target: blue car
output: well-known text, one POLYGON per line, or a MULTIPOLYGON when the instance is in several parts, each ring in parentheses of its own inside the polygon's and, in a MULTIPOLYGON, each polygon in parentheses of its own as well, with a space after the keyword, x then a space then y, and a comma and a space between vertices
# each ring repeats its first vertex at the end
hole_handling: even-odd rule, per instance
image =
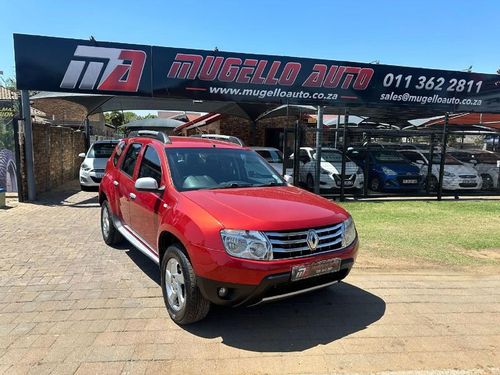
POLYGON ((368 187, 374 191, 415 191, 423 188, 423 180, 418 167, 413 164, 401 154, 394 150, 379 148, 348 148, 348 156, 358 164, 364 170, 366 161, 368 164, 368 187))

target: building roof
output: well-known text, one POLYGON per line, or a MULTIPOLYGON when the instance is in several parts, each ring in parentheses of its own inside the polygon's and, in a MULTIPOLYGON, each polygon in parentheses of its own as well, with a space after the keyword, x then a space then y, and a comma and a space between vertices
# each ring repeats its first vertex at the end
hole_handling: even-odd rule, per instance
POLYGON ((179 126, 175 129, 176 132, 181 130, 183 129, 187 129, 187 130, 202 126, 207 125, 218 120, 222 117, 222 115, 218 113, 208 113, 205 115, 197 118, 191 121, 185 123, 179 126))

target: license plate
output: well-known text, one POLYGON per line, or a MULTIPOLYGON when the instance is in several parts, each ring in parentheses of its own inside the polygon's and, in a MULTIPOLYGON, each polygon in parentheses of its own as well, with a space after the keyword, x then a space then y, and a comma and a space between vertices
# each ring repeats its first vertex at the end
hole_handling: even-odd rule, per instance
POLYGON ((352 186, 353 185, 353 181, 344 181, 344 186, 352 186))
POLYGON ((341 262, 341 258, 334 258, 321 261, 292 267, 291 280, 294 281, 300 280, 308 278, 325 274, 337 272, 340 270, 341 262))
POLYGON ((404 184, 416 184, 418 181, 415 179, 403 179, 402 182, 404 184))
POLYGON ((105 173, 95 173, 95 177, 98 178, 103 178, 104 174, 105 173))
POLYGON ((472 184, 470 185, 476 184, 476 181, 474 180, 463 180, 463 183, 468 184, 472 184))

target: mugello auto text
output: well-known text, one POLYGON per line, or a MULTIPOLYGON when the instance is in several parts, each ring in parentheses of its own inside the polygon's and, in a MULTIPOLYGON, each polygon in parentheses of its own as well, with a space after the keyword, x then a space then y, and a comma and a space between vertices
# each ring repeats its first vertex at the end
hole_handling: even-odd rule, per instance
MULTIPOLYGON (((168 79, 182 79, 226 82, 257 85, 267 85, 294 86, 302 68, 302 64, 298 62, 290 62, 284 63, 278 60, 271 61, 266 59, 261 60, 248 58, 242 59, 236 57, 208 56, 193 54, 178 53, 168 72, 168 79)), ((374 73, 374 69, 351 66, 346 66, 315 64, 312 71, 301 85, 302 87, 334 89, 339 87, 343 89, 366 90, 374 73)))

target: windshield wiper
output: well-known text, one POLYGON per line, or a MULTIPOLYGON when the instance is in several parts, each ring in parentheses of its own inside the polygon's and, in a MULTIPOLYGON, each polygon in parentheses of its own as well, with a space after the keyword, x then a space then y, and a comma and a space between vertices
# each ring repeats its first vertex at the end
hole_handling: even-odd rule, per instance
POLYGON ((233 183, 228 183, 227 185, 217 186, 212 188, 215 189, 226 189, 235 188, 248 187, 252 187, 253 185, 249 183, 241 183, 231 182, 233 183))
POLYGON ((278 183, 274 181, 272 182, 271 182, 263 184, 257 184, 251 185, 254 187, 266 187, 279 186, 283 186, 283 183, 278 183))

